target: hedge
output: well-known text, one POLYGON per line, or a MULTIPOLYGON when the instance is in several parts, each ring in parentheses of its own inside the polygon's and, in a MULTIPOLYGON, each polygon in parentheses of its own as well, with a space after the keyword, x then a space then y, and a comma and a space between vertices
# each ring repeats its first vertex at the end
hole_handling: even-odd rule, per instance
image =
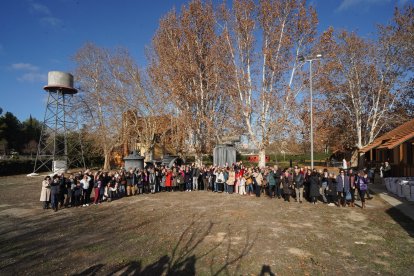
MULTIPOLYGON (((34 169, 34 165, 35 161, 33 160, 0 160, 0 176, 4 176, 22 174, 27 174, 32 173, 34 169)), ((45 167, 42 167, 39 172, 43 172, 49 170, 45 167)), ((48 167, 51 167, 51 164, 49 164, 48 167)))

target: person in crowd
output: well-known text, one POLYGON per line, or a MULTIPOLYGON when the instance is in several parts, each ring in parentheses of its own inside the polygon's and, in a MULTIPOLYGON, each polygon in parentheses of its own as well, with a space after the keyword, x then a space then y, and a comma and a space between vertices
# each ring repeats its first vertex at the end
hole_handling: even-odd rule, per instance
POLYGON ((143 190, 145 193, 149 193, 150 192, 148 179, 148 172, 145 168, 143 171, 142 169, 142 176, 141 180, 142 182, 143 190))
POLYGON ((67 207, 71 207, 73 202, 73 184, 75 180, 75 179, 73 175, 74 174, 70 174, 68 180, 66 181, 66 185, 67 195, 64 202, 64 206, 67 207))
POLYGON ((155 173, 153 169, 150 169, 149 172, 148 177, 148 181, 151 194, 154 194, 155 193, 156 183, 156 177, 155 173))
POLYGON ((107 189, 108 197, 108 202, 110 202, 114 200, 116 196, 116 177, 114 174, 111 179, 108 183, 107 189))
POLYGON ((356 180, 356 176, 352 168, 351 167, 348 171, 348 175, 349 179, 350 189, 349 191, 351 195, 351 199, 350 204, 351 207, 355 207, 355 194, 356 186, 355 184, 356 180))
POLYGON ((229 177, 228 168, 228 167, 227 165, 224 169, 223 167, 223 171, 222 169, 224 179, 222 180, 224 180, 223 185, 223 189, 225 193, 228 193, 228 188, 227 181, 229 177))
POLYGON ((56 173, 53 177, 51 182, 50 183, 50 189, 51 193, 50 195, 51 201, 51 205, 52 209, 56 212, 58 209, 59 202, 60 186, 60 182, 59 177, 56 173))
POLYGON ((246 192, 247 195, 253 196, 254 189, 253 188, 253 175, 252 168, 248 168, 247 172, 245 173, 244 177, 246 180, 245 184, 246 192))
POLYGON ((303 189, 304 183, 304 177, 303 175, 298 168, 295 168, 293 177, 293 181, 295 189, 296 198, 296 202, 302 203, 303 201, 303 193, 304 187, 303 189))
POLYGON ((145 178, 143 170, 140 169, 137 174, 137 195, 142 195, 144 191, 144 186, 145 178))
POLYGON ((202 170, 202 176, 201 174, 203 185, 203 190, 206 191, 208 190, 209 180, 209 172, 207 168, 205 166, 202 170))
POLYGON ((237 165, 234 166, 235 174, 235 181, 236 179, 235 186, 235 193, 238 194, 239 194, 240 182, 241 178, 243 177, 239 166, 237 165))
POLYGON ((100 204, 100 192, 102 184, 102 176, 100 172, 97 172, 94 177, 94 203, 96 206, 99 202, 100 204))
POLYGON ((273 198, 276 197, 276 182, 274 174, 275 173, 274 170, 270 170, 266 176, 268 185, 268 190, 269 198, 273 198))
POLYGON ((79 206, 81 202, 82 190, 79 178, 76 176, 73 177, 74 180, 71 184, 72 196, 72 200, 71 204, 72 206, 77 207, 79 206))
POLYGON ((290 202, 291 187, 293 186, 293 178, 290 174, 288 170, 285 170, 285 172, 283 174, 282 180, 281 180, 283 188, 283 193, 284 201, 286 202, 290 202))
POLYGON ((131 196, 132 194, 132 190, 134 185, 133 184, 134 173, 133 169, 130 169, 128 173, 127 172, 125 177, 126 179, 126 196, 131 196))
POLYGON ((199 189, 198 185, 198 181, 200 176, 200 170, 198 166, 195 166, 194 163, 191 170, 192 178, 192 187, 193 191, 197 191, 199 189))
POLYGON ((166 178, 167 172, 165 166, 163 169, 162 167, 161 174, 161 178, 160 187, 161 191, 165 192, 166 190, 166 178))
POLYGON ((60 208, 64 207, 65 198, 66 198, 68 194, 66 182, 67 182, 67 178, 64 175, 64 173, 61 173, 59 177, 59 206, 60 208))
POLYGON ((356 185, 360 198, 362 204, 361 208, 364 209, 366 208, 365 201, 365 194, 368 189, 369 178, 368 177, 367 173, 363 171, 361 171, 356 178, 356 185))
POLYGON ((83 189, 82 194, 82 199, 83 207, 88 206, 89 206, 89 197, 90 199, 89 189, 90 177, 86 174, 82 177, 84 178, 80 181, 82 189, 83 189))
POLYGON ((381 167, 382 177, 385 178, 391 177, 391 167, 388 161, 387 161, 383 164, 385 165, 381 167))
POLYGON ((273 175, 275 182, 275 189, 277 198, 280 199, 282 195, 282 191, 283 187, 281 186, 283 186, 281 182, 283 175, 281 170, 280 169, 276 164, 273 168, 273 175))
POLYGON ((350 199, 350 188, 349 177, 345 174, 345 170, 341 169, 339 174, 336 179, 337 185, 337 199, 338 207, 346 207, 347 205, 347 196, 349 201, 350 199), (349 194, 349 197, 346 195, 349 194))
POLYGON ((156 176, 155 181, 156 181, 155 186, 155 192, 157 193, 161 191, 160 185, 161 183, 161 179, 162 179, 160 170, 157 166, 156 164, 155 169, 155 178, 156 176))
POLYGON ((122 197, 126 195, 127 178, 127 174, 123 169, 122 171, 119 178, 119 193, 120 197, 122 197))
POLYGON ((222 188, 224 181, 224 176, 222 170, 220 168, 216 167, 214 170, 215 180, 214 188, 214 192, 221 192, 223 187, 222 188))
POLYGON ((335 205, 337 201, 337 187, 336 178, 335 174, 331 173, 329 173, 329 177, 327 179, 327 197, 328 205, 331 206, 335 205))
POLYGON ((246 178, 244 176, 240 176, 239 181, 239 194, 242 195, 246 195, 245 184, 246 186, 246 178))
POLYGON ((49 209, 49 205, 51 197, 51 180, 50 176, 46 176, 42 182, 41 192, 40 199, 41 203, 42 201, 43 209, 49 209))
POLYGON ((172 184, 173 178, 172 171, 168 168, 167 170, 166 168, 165 175, 165 187, 168 192, 171 192, 172 190, 172 184))
POLYGON ((326 195, 326 192, 328 185, 329 174, 327 169, 325 169, 322 173, 322 171, 320 172, 321 184, 320 193, 322 197, 322 199, 324 203, 328 203, 326 195))
POLYGON ((256 197, 260 197, 261 189, 261 188, 263 184, 263 176, 260 170, 258 169, 256 169, 253 173, 253 175, 252 175, 255 182, 255 191, 256 197))
POLYGON ((227 183, 228 191, 229 194, 233 194, 234 187, 236 179, 235 172, 233 167, 229 168, 227 183))
POLYGON ((316 204, 317 204, 317 200, 320 195, 319 191, 320 189, 320 179, 318 174, 315 169, 311 174, 309 178, 309 182, 310 186, 309 192, 311 203, 316 204))
POLYGON ((311 173, 312 171, 307 167, 305 167, 304 170, 304 180, 305 178, 304 185, 304 197, 310 201, 311 201, 310 196, 310 179, 311 173))
POLYGON ((191 193, 193 184, 192 174, 191 170, 189 166, 186 166, 184 173, 184 180, 186 187, 186 191, 191 193))

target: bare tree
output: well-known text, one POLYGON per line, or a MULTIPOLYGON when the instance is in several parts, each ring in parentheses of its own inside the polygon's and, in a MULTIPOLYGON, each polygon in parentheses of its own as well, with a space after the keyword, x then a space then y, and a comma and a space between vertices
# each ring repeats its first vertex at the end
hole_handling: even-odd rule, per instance
POLYGON ((224 30, 224 36, 232 63, 232 74, 233 88, 235 92, 234 100, 240 113, 249 137, 259 151, 260 161, 258 166, 265 166, 265 149, 272 138, 282 139, 287 136, 295 122, 295 111, 299 93, 302 89, 300 74, 294 74, 300 65, 297 60, 300 54, 306 54, 315 36, 317 20, 316 11, 311 7, 307 7, 305 1, 287 0, 280 1, 262 0, 257 4, 251 0, 234 0, 232 11, 226 11, 223 7, 221 24, 224 30), (257 45, 260 40, 261 46, 257 45), (295 81, 298 85, 294 86, 295 81))
POLYGON ((174 10, 170 12, 160 21, 160 25, 154 37, 150 59, 150 74, 154 83, 162 90, 167 92, 170 100, 178 111, 178 116, 183 123, 180 133, 185 133, 195 153, 197 162, 201 163, 201 155, 211 150, 214 140, 224 128, 226 124, 229 113, 228 105, 230 101, 229 91, 227 84, 229 57, 224 46, 224 41, 216 29, 214 9, 211 3, 204 4, 201 0, 194 0, 189 3, 187 7, 183 6, 180 15, 174 10))
POLYGON ((393 111, 396 103, 401 99, 401 95, 396 88, 400 86, 405 72, 399 61, 400 52, 394 50, 393 41, 382 36, 379 41, 373 41, 362 38, 355 34, 343 31, 335 36, 332 28, 322 35, 320 44, 326 54, 320 73, 320 90, 324 92, 330 104, 337 110, 337 114, 342 117, 347 117, 346 121, 352 124, 345 127, 353 134, 355 146, 361 148, 374 140, 387 124, 396 118, 393 111))

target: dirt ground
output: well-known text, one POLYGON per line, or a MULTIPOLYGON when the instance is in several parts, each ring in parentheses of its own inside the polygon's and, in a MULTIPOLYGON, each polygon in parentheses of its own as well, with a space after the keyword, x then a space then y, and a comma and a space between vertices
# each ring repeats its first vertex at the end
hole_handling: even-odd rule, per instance
POLYGON ((412 221, 403 216, 377 197, 367 202, 367 209, 353 208, 340 208, 319 204, 315 206, 308 203, 286 203, 281 200, 204 192, 166 192, 153 195, 134 196, 95 206, 63 209, 55 213, 50 210, 43 210, 39 201, 41 178, 28 178, 24 176, 0 177, 0 275, 178 275, 371 275, 375 274, 396 275, 414 275, 414 226, 412 221))

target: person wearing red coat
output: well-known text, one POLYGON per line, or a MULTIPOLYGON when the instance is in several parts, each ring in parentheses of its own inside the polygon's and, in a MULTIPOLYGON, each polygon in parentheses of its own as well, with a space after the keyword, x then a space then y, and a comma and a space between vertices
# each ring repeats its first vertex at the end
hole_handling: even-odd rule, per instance
POLYGON ((172 182, 172 171, 169 169, 168 168, 166 175, 165 186, 169 192, 170 190, 171 192, 172 182))

